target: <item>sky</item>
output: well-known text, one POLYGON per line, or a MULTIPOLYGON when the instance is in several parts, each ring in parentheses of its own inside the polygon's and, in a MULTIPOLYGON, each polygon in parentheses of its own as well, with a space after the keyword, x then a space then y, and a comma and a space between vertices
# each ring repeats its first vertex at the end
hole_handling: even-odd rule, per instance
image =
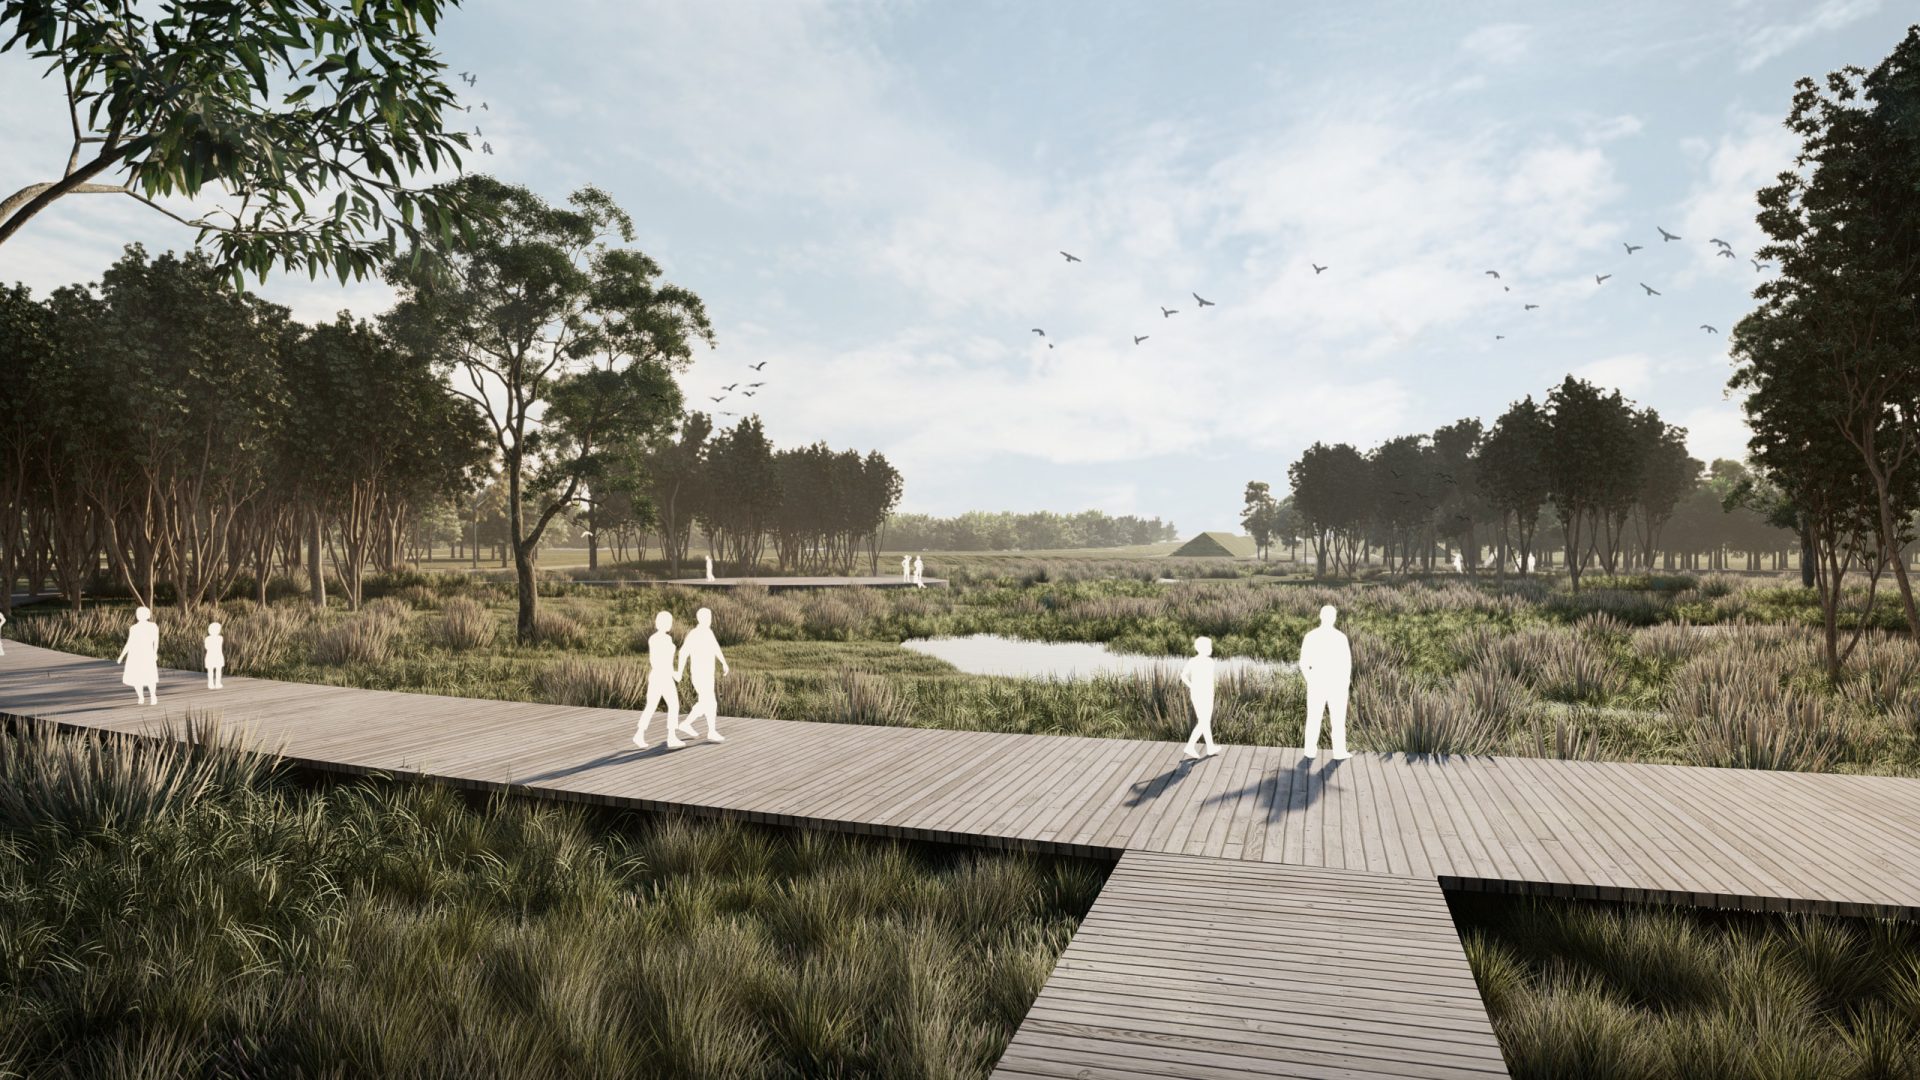
MULTIPOLYGON (((1572 373, 1620 391, 1685 429, 1695 457, 1745 456, 1724 333, 1752 306, 1755 191, 1792 163, 1797 142, 1783 126, 1795 78, 1884 59, 1914 17, 1883 1, 1368 4, 1046 2, 471 2, 444 17, 437 41, 451 69, 477 75, 465 98, 494 153, 468 163, 556 200, 597 185, 636 218, 638 246, 705 300, 718 337, 681 380, 692 406, 760 415, 774 442, 881 450, 905 475, 904 511, 1095 509, 1171 519, 1184 534, 1236 525, 1245 483, 1265 479, 1284 492, 1287 466, 1312 441, 1371 444, 1475 415, 1485 421, 1572 373), (765 381, 755 397, 707 400, 740 381, 765 381)), ((191 232, 122 197, 65 198, 0 249, 0 278, 43 290, 97 277, 130 240, 157 250, 190 246, 191 232)), ((56 176, 68 146, 58 89, 15 51, 0 60, 0 191, 56 176)), ((308 321, 378 313, 392 301, 386 287, 275 276, 257 289, 308 321)))

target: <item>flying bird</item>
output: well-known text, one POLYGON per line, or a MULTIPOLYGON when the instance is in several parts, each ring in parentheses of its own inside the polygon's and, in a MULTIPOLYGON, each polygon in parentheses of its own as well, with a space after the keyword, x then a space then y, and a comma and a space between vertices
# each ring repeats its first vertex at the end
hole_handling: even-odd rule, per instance
POLYGON ((709 398, 716 403, 718 403, 725 400, 725 394, 721 396, 713 396, 709 398))
POLYGON ((488 103, 483 101, 481 107, 485 111, 490 111, 488 103))
POLYGON ((722 387, 723 391, 731 392, 737 388, 739 384, 735 383, 736 384, 729 384, 722 387))
POLYGON ((1504 335, 1495 335, 1495 340, 1504 340, 1504 335))
POLYGON ((474 133, 477 138, 483 135, 482 131, 477 125, 474 133))
POLYGON ((1643 290, 1645 290, 1647 295, 1652 296, 1662 295, 1660 293, 1644 283, 1638 283, 1643 290))
POLYGON ((758 388, 764 386, 764 382, 754 382, 747 384, 750 388, 758 388))
POLYGON ((1701 324, 1700 328, 1710 333, 1714 334, 1718 333, 1717 329, 1707 324, 1701 324))
POLYGON ((751 390, 743 391, 744 395, 750 397, 755 396, 755 391, 751 390))
POLYGON ((1541 306, 1537 304, 1523 304, 1523 310, 1533 310, 1541 306))
POLYGON ((1133 336, 1133 341, 1136 346, 1148 339, 1147 335, 1133 336))
POLYGON ((1645 245, 1631 245, 1633 244, 1622 242, 1627 254, 1630 255, 1635 251, 1639 250, 1645 245))
POLYGON ((1044 330, 1040 328, 1032 328, 1032 332, 1042 337, 1046 337, 1044 330))
POLYGON ((1730 249, 1730 244, 1722 239, 1716 238, 1710 238, 1710 242, 1721 247, 1730 249))
POLYGON ((460 72, 457 76, 465 81, 470 88, 475 85, 477 81, 477 76, 467 72, 460 72))
POLYGON ((727 411, 721 411, 721 415, 726 416, 738 416, 739 414, 735 412, 727 411))
POLYGON ((1501 276, 1497 271, 1491 270, 1484 271, 1486 276, 1490 276, 1498 280, 1501 276))
POLYGON ((1208 306, 1216 306, 1214 302, 1202 298, 1196 293, 1191 293, 1199 306, 1203 307, 1208 306))
POLYGON ((1609 274, 1596 274, 1595 277, 1596 285, 1601 284, 1613 275, 1609 274))
POLYGON ((1656 226, 1657 230, 1663 238, 1663 242, 1681 239, 1678 235, 1670 233, 1662 227, 1656 226))
POLYGON ((1750 260, 1754 265, 1756 272, 1762 271, 1766 267, 1771 265, 1763 263, 1758 260, 1750 260))
POLYGON ((1070 263, 1082 261, 1081 259, 1063 251, 1058 252, 1062 254, 1066 261, 1070 263))
POLYGON ((1178 313, 1178 309, 1168 309, 1163 306, 1161 308, 1163 314, 1163 318, 1168 318, 1171 314, 1178 313))
POLYGON ((1312 265, 1316 275, 1317 275, 1330 267, 1309 263, 1312 265))
POLYGON ((484 152, 490 155, 494 153, 489 142, 482 142, 482 148, 484 152))
POLYGON ((747 366, 756 371, 760 370, 769 362, 763 361, 756 364, 750 364, 747 366))
POLYGON ((1716 253, 1720 256, 1730 258, 1736 258, 1735 253, 1730 249, 1722 249, 1716 253))

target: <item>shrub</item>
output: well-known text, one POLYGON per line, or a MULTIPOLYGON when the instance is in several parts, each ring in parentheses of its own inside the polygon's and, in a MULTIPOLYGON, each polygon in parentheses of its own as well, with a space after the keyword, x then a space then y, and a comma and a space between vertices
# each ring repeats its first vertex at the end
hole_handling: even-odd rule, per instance
POLYGON ((536 609, 531 629, 529 643, 564 648, 575 648, 584 642, 587 632, 580 622, 568 615, 544 606, 536 609))
POLYGON ((454 596, 446 599, 441 605, 441 614, 438 624, 439 639, 447 648, 458 651, 485 647, 491 644, 496 636, 497 626, 490 612, 478 602, 465 597, 454 596))
POLYGON ((331 666, 354 664, 380 665, 386 663, 392 656, 395 639, 404 631, 409 616, 396 613, 393 607, 376 607, 371 603, 360 613, 346 618, 334 625, 314 631, 312 652, 315 663, 331 666))

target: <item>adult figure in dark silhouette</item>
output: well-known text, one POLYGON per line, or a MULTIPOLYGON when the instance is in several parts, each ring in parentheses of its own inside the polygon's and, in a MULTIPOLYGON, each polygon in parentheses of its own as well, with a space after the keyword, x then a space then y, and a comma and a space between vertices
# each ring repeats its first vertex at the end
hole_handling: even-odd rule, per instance
POLYGON ((1305 728, 1304 756, 1310 759, 1316 756, 1323 712, 1331 712, 1332 757, 1337 760, 1351 757, 1345 742, 1345 729, 1352 668, 1351 649, 1346 635, 1334 627, 1338 611, 1330 604, 1320 609, 1320 626, 1303 636, 1300 652, 1300 670, 1307 684, 1308 715, 1305 728))

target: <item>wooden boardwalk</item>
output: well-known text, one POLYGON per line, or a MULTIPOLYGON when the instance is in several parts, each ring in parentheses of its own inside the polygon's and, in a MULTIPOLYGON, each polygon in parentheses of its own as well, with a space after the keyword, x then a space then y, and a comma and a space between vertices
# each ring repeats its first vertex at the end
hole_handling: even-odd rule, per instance
POLYGON ((1229 1077, 1381 1077, 1478 1078, 1506 1076, 1506 1067, 1443 896, 1435 881, 1129 850, 1117 865, 999 1063, 995 1080, 1096 1077, 1130 1080, 1229 1077))
POLYGON ((220 715, 266 748, 323 768, 416 775, 483 789, 530 789, 552 797, 905 837, 1117 858, 1136 851, 1414 880, 1443 887, 1906 918, 1920 917, 1920 780, 1515 758, 1360 754, 1347 761, 1307 760, 1294 749, 1232 746, 1215 758, 1189 763, 1167 742, 822 724, 747 718, 723 719, 724 745, 697 741, 675 752, 661 748, 662 721, 654 720, 646 752, 630 744, 636 713, 232 678, 216 693, 195 673, 165 672, 161 706, 139 708, 111 663, 9 643, 0 662, 0 713, 89 728, 153 734, 163 718, 192 710, 220 715))
MULTIPOLYGON (((742 586, 757 585, 770 590, 840 588, 856 587, 875 588, 914 588, 915 583, 896 574, 872 576, 787 576, 717 577, 710 579, 695 577, 668 579, 662 583, 697 588, 731 589, 742 586)), ((928 577, 923 579, 926 588, 944 587, 948 584, 947 579, 928 577)))

